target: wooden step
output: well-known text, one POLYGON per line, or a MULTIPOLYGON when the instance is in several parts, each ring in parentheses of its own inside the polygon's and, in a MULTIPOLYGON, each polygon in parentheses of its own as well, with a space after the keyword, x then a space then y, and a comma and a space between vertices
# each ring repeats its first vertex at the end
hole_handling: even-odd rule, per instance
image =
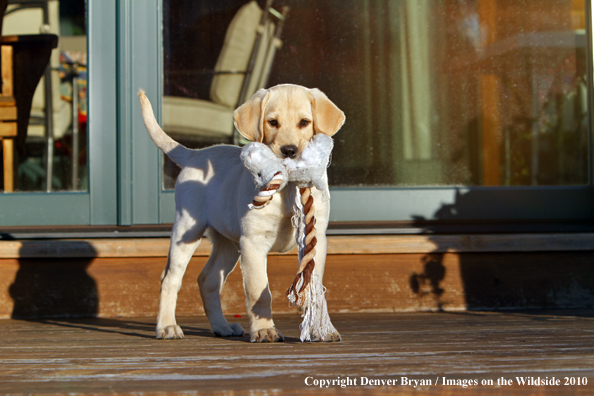
MULTIPOLYGON (((594 307, 594 252, 438 253, 352 255, 332 254, 328 256, 324 281, 330 312, 389 312, 494 309, 594 307)), ((123 257, 119 258, 25 258, 0 260, 0 318, 19 317, 85 316, 113 317, 124 316, 156 316, 161 274, 166 264, 166 257, 123 257)), ((297 271, 297 258, 293 255, 269 256, 267 265, 274 313, 295 312, 289 307, 285 294, 297 271)), ((203 310, 196 280, 208 257, 200 256, 192 259, 188 267, 179 296, 177 309, 179 315, 201 315, 203 310)), ((245 298, 240 270, 236 269, 229 277, 223 293, 222 305, 227 315, 245 314, 245 298)))
MULTIPOLYGON (((545 233, 541 234, 467 234, 445 235, 370 235, 328 236, 328 254, 415 254, 420 253, 519 252, 560 251, 594 251, 594 233, 545 233)), ((168 238, 99 238, 97 239, 69 239, 9 240, 0 241, 0 258, 53 258, 76 257, 92 258, 125 257, 167 257, 170 242, 168 238)), ((193 255, 197 257, 209 256, 212 246, 206 237, 193 255)), ((289 254, 297 254, 295 249, 289 254)))

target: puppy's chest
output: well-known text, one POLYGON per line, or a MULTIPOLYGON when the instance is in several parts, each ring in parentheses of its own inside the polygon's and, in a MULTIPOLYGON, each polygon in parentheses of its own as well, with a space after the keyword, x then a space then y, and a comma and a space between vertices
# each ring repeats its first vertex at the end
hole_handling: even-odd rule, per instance
POLYGON ((288 185, 276 194, 273 199, 275 206, 276 211, 280 216, 288 218, 292 218, 295 212, 295 208, 296 200, 300 198, 299 190, 293 183, 289 183, 288 185))
POLYGON ((283 228, 286 226, 291 226, 295 208, 295 200, 297 196, 297 191, 294 185, 290 184, 274 195, 273 198, 266 207, 261 210, 257 210, 257 214, 261 219, 262 221, 271 223, 276 227, 283 228))

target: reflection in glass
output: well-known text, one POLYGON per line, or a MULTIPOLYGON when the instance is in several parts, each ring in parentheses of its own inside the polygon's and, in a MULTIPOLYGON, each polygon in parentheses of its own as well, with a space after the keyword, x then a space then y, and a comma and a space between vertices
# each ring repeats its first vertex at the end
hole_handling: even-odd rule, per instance
MULTIPOLYGON (((207 6, 203 3, 191 5, 181 2, 169 1, 164 4, 164 22, 167 27, 164 32, 165 84, 163 102, 163 128, 172 137, 188 147, 199 148, 218 143, 243 143, 233 124, 233 110, 252 96, 257 90, 266 86, 276 52, 282 45, 280 37, 289 8, 281 6, 280 10, 267 6, 261 7, 256 1, 244 2, 212 3, 207 6), (203 45, 204 51, 187 51, 188 46, 194 46, 197 40, 203 45), (226 26, 226 30, 219 27, 226 26)), ((172 188, 178 171, 177 167, 165 156, 164 188, 172 188)))
MULTIPOLYGON (((329 177, 333 186, 506 186, 579 185, 588 183, 588 152, 585 1, 581 0, 506 1, 498 0, 399 0, 380 2, 368 0, 294 1, 274 1, 273 8, 290 7, 282 32, 282 47, 277 49, 266 86, 289 82, 322 89, 345 113, 348 121, 337 135, 329 177)), ((247 1, 204 1, 191 6, 180 0, 164 0, 164 21, 165 95, 210 101, 217 63, 225 49, 225 38, 234 18, 247 1)), ((188 116, 194 126, 210 124, 215 118, 190 111, 188 116)), ((172 188, 175 176, 174 165, 165 166, 165 188, 172 188)), ((226 136, 195 142, 192 148, 230 141, 226 136)), ((167 113, 167 96, 164 100, 164 123, 176 113, 167 113)))
MULTIPOLYGON (((37 1, 1 0, 6 7, 2 21, 3 46, 9 40, 19 42, 14 47, 14 92, 18 106, 27 109, 30 102, 30 112, 18 113, 18 134, 14 139, 14 156, 12 177, 5 175, 4 179, 13 179, 14 191, 87 191, 87 88, 86 12, 84 0, 58 0, 37 1), (45 65, 41 65, 41 77, 23 71, 29 64, 40 61, 42 52, 47 50, 39 45, 25 43, 39 43, 52 34, 57 36, 57 44, 45 65), (23 100, 23 92, 29 90, 35 94, 23 100), (28 44, 27 51, 22 49, 28 44)), ((4 181, 4 191, 9 192, 4 181)))

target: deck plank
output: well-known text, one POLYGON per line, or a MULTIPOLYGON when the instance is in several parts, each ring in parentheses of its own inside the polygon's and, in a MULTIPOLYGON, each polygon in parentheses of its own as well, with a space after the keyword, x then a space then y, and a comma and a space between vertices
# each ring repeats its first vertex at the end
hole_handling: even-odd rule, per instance
MULTIPOLYGON (((283 344, 250 344, 248 338, 223 339, 212 336, 205 317, 183 317, 179 321, 187 336, 184 340, 166 341, 154 339, 153 318, 18 320, 0 320, 0 394, 52 393, 57 394, 171 394, 177 392, 188 394, 298 394, 306 391, 319 392, 319 388, 305 385, 305 378, 319 379, 357 378, 359 386, 332 386, 324 391, 333 394, 388 394, 396 390, 404 394, 451 395, 464 389, 458 385, 442 385, 443 378, 453 379, 494 380, 494 386, 476 386, 471 394, 592 394, 594 386, 594 310, 561 311, 506 312, 500 313, 470 312, 459 313, 335 314, 332 320, 345 339, 339 343, 301 343, 298 339, 298 315, 278 315, 274 320, 287 339, 283 344), (585 386, 497 386, 497 378, 514 379, 519 376, 538 377, 586 377, 592 382, 585 386), (414 388, 410 386, 360 386, 361 377, 401 381, 402 377, 431 380, 433 385, 414 388)), ((247 319, 243 317, 237 320, 247 329, 247 319)))

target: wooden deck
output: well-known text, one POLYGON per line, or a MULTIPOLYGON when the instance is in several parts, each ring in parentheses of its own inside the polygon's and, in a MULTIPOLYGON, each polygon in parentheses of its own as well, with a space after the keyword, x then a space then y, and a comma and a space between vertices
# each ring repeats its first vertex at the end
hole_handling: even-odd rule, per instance
MULTIPOLYGON (((594 310, 565 310, 567 311, 423 313, 376 314, 370 313, 333 314, 333 321, 343 336, 343 343, 301 343, 298 339, 298 315, 278 315, 274 320, 287 339, 284 343, 266 344, 250 344, 248 338, 223 339, 212 336, 205 317, 182 318, 178 320, 187 335, 184 340, 166 341, 154 339, 153 318, 119 319, 0 320, 0 394, 52 393, 57 394, 223 394, 227 395, 324 393, 337 394, 390 394, 398 392, 405 395, 502 394, 592 394, 594 390, 594 310), (518 384, 518 377, 538 379, 560 379, 559 385, 538 386, 518 384), (349 380, 352 384, 344 388, 336 384, 320 390, 320 381, 349 380), (582 382, 586 377, 588 385, 564 385, 568 381, 582 382), (394 385, 381 386, 382 381, 394 381, 394 385), (514 381, 511 385, 502 383, 501 378, 514 381)), ((247 327, 246 316, 235 320, 247 327)))

